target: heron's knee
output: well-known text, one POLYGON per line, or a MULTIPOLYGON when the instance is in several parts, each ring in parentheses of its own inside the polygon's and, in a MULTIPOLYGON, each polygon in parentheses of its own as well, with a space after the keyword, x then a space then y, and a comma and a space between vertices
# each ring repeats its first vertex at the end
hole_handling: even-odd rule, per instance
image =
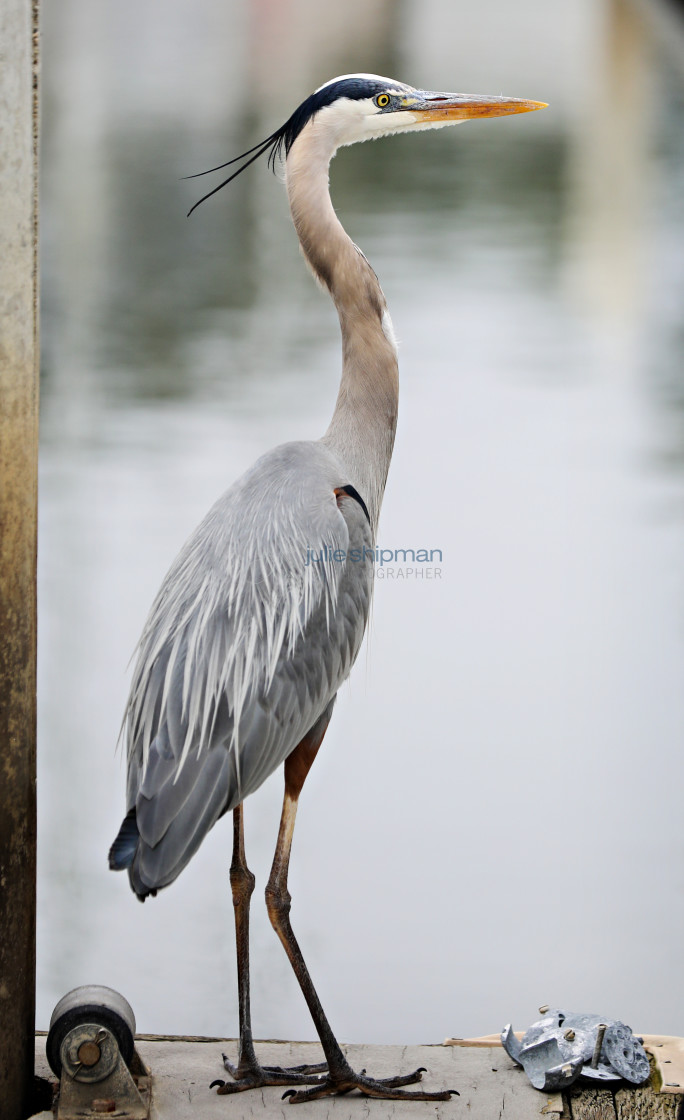
POLYGON ((291 896, 286 886, 269 882, 265 891, 266 906, 272 926, 277 930, 284 920, 288 917, 291 907, 291 896))
POLYGON ((230 880, 232 892, 233 906, 237 907, 249 900, 253 892, 255 885, 255 875, 245 866, 240 866, 236 868, 231 867, 230 874, 230 880))

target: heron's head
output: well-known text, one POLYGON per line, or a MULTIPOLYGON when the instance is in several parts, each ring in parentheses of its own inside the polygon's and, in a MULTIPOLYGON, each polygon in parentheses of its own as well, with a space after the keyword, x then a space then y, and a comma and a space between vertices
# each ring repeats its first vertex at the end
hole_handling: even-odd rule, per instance
POLYGON ((252 162, 268 151, 269 162, 273 165, 279 156, 287 157, 296 141, 307 127, 312 126, 325 144, 330 156, 340 147, 396 133, 438 128, 460 123, 468 119, 517 114, 546 107, 545 103, 508 97, 444 93, 421 90, 389 78, 368 74, 352 74, 338 77, 326 83, 308 97, 276 132, 247 152, 211 170, 218 170, 245 158, 245 162, 222 183, 197 202, 193 208, 227 184, 252 162))
POLYGON ((335 78, 316 90, 296 111, 285 126, 284 145, 287 152, 306 124, 315 119, 321 130, 329 134, 332 142, 338 147, 401 132, 417 131, 460 123, 467 119, 515 114, 545 107, 543 103, 512 98, 435 92, 418 89, 392 79, 368 74, 354 74, 335 78))

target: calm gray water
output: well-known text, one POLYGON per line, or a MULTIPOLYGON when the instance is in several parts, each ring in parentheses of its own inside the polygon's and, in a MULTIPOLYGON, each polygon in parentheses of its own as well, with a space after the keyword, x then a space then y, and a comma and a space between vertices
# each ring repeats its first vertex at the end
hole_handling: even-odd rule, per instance
MULTIPOLYGON (((343 1040, 421 1042, 530 1022, 543 1002, 622 1017, 640 1030, 680 1034, 684 903, 681 747, 684 728, 684 330, 684 149, 681 84, 657 59, 647 125, 634 124, 637 191, 592 195, 585 172, 597 157, 580 123, 561 110, 344 150, 333 164, 332 190, 339 215, 382 279, 401 346, 401 421, 380 528, 382 548, 441 550, 428 580, 399 562, 379 573, 371 631, 301 799, 292 866, 293 922, 330 1019, 343 1040)), ((231 58, 250 57, 215 95, 202 79, 202 54, 217 26, 193 27, 183 63, 183 4, 159 37, 146 24, 109 37, 74 0, 66 6, 82 38, 46 21, 46 60, 39 702, 39 1026, 46 1026, 56 1000, 77 983, 108 983, 128 996, 142 1031, 235 1035, 237 1026, 227 820, 219 823, 178 883, 141 907, 105 860, 124 808, 124 766, 115 749, 127 688, 127 666, 152 598, 175 553, 214 499, 256 456, 279 441, 321 435, 334 403, 340 360, 336 318, 301 263, 281 184, 259 165, 187 220, 183 215, 202 187, 178 177, 229 157, 272 129, 313 83, 287 75, 288 105, 252 105, 246 72, 259 73, 237 6, 220 18, 231 58), (159 105, 171 74, 199 99, 172 121, 159 105), (146 34, 157 66, 143 67, 146 34)), ((253 912, 254 1030, 259 1037, 311 1038, 313 1027, 256 891, 253 912)), ((277 833, 282 778, 275 774, 246 805, 247 854, 263 888, 277 833)), ((429 80, 428 47, 404 41, 383 68, 429 80)), ((546 98, 547 63, 520 86, 502 91, 546 98)), ((370 66, 347 49, 329 73, 370 66)), ((562 70, 553 91, 567 108, 566 77, 562 70)))

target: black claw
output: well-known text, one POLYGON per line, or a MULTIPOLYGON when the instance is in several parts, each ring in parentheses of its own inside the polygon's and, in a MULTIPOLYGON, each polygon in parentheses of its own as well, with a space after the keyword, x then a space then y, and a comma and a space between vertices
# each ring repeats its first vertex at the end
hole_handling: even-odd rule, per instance
POLYGON ((425 1067, 418 1067, 415 1072, 416 1074, 420 1073, 427 1072, 427 1068, 425 1067))
POLYGON ((289 1089, 282 1095, 281 1099, 284 1100, 292 1096, 296 1095, 297 1091, 293 1089, 289 1089))
POLYGON ((221 1055, 224 1062, 227 1060, 227 1056, 225 1053, 221 1053, 223 1054, 221 1055))
POLYGON ((220 1087, 225 1087, 226 1082, 220 1079, 216 1079, 210 1083, 209 1088, 220 1087))

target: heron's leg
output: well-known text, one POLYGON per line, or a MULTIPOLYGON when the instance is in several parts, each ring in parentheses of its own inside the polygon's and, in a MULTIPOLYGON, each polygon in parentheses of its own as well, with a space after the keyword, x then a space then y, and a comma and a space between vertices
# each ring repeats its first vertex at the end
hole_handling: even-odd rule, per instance
POLYGON ((234 1066, 224 1054, 224 1067, 235 1080, 227 1085, 219 1081, 220 1090, 225 1093, 244 1090, 267 1084, 312 1084, 318 1079, 311 1075, 327 1070, 326 1064, 311 1066, 304 1065, 287 1069, 276 1067, 263 1067, 259 1064, 254 1048, 251 1025, 249 959, 249 913, 251 896, 254 889, 255 879, 246 862, 244 842, 243 807, 241 803, 233 810, 233 852, 230 870, 230 879, 235 917, 238 979, 239 1017, 240 1038, 238 1064, 234 1066))
POLYGON ((287 885, 289 861, 299 795, 327 728, 332 710, 332 704, 308 735, 285 762, 285 794, 275 855, 266 891, 267 907, 270 919, 284 947, 309 1008, 327 1060, 328 1076, 319 1079, 317 1084, 309 1090, 292 1090, 285 1094, 294 1103, 357 1089, 366 1095, 387 1099, 450 1100, 451 1091, 403 1093, 398 1086, 414 1083, 421 1080, 423 1068, 408 1074, 386 1079, 374 1080, 352 1070, 335 1037, 322 1007, 291 926, 289 916, 291 900, 287 885))
POLYGON ((241 802, 233 811, 233 853, 230 870, 230 880, 235 918, 238 981, 239 1027, 240 1036, 238 1065, 234 1072, 235 1078, 239 1078, 258 1065, 253 1043, 251 1024, 249 958, 249 913, 251 896, 254 890, 255 878, 246 863, 244 843, 243 808, 241 802))

